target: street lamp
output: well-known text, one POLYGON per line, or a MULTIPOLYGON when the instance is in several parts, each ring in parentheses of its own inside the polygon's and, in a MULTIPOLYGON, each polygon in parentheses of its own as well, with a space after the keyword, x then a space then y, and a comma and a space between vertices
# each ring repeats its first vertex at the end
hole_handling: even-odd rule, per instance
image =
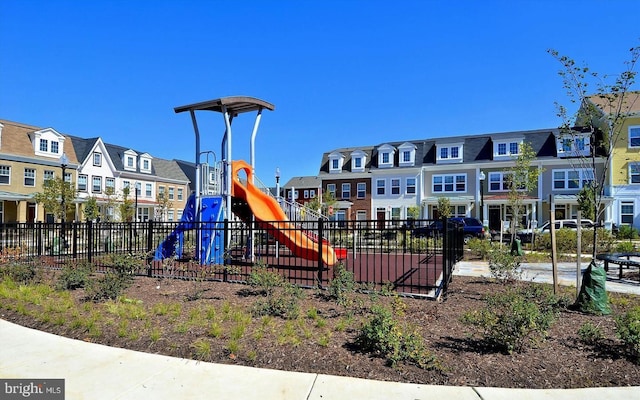
POLYGON ((136 182, 135 185, 135 202, 134 221, 137 222, 138 222, 138 195, 139 187, 138 189, 139 183, 140 182, 136 182))
POLYGON ((69 160, 65 153, 63 153, 59 160, 61 167, 62 174, 61 197, 61 207, 62 211, 61 220, 62 227, 61 225, 62 240, 64 241, 65 233, 66 211, 65 194, 66 190, 66 185, 65 174, 66 168, 69 164, 69 160))
POLYGON ((276 187, 276 198, 279 198, 280 196, 280 183, 279 185, 280 179, 280 169, 277 167, 275 171, 276 187))
POLYGON ((480 195, 481 199, 480 206, 480 216, 481 222, 484 226, 484 181, 486 177, 483 171, 480 171, 479 177, 480 185, 480 195))

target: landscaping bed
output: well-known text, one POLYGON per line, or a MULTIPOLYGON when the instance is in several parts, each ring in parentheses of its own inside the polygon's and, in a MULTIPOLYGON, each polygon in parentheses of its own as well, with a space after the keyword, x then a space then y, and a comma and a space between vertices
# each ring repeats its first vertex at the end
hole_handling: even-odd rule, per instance
MULTIPOLYGON (((292 299, 281 294, 282 288, 271 289, 267 281, 253 286, 229 283, 136 277, 117 300, 87 301, 87 289, 64 291, 52 289, 60 271, 40 272, 39 285, 20 285, 6 279, 0 283, 0 318, 26 326, 81 340, 140 351, 221 363, 381 380, 427 384, 521 388, 568 388, 640 385, 640 368, 636 356, 616 335, 615 317, 640 304, 640 297, 610 293, 613 315, 595 316, 561 308, 543 341, 510 354, 491 345, 472 333, 471 326, 461 321, 463 314, 486 306, 485 296, 505 291, 514 284, 504 285, 485 278, 455 277, 441 302, 398 297, 390 292, 372 293, 351 293, 347 287, 339 301, 328 291, 303 289, 292 299), (402 351, 419 353, 422 364, 415 358, 399 358, 364 349, 362 338, 363 326, 370 320, 375 307, 393 310, 397 327, 385 333, 397 340, 419 337, 424 347, 402 347, 402 351), (591 344, 583 340, 588 335, 577 333, 587 322, 602 336, 591 344)), ((569 297, 576 289, 564 288, 569 297)))

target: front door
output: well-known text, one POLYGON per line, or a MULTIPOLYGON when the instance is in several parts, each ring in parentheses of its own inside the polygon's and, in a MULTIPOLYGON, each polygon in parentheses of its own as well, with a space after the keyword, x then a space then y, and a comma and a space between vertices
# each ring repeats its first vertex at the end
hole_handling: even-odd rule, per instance
POLYGON ((492 207, 490 206, 488 211, 489 213, 488 219, 489 225, 489 229, 495 231, 499 232, 501 228, 501 210, 499 206, 497 207, 492 207))
POLYGON ((377 228, 380 229, 384 229, 385 225, 385 213, 384 209, 382 210, 377 210, 377 228))

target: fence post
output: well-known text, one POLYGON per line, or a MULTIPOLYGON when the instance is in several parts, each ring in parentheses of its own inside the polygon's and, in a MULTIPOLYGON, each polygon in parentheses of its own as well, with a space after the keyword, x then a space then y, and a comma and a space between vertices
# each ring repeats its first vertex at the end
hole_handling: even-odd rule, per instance
POLYGON ((78 254, 77 250, 78 240, 77 242, 78 234, 78 223, 74 221, 72 231, 73 238, 72 236, 72 250, 73 258, 77 260, 77 254, 78 254))
POLYGON ((42 256, 43 245, 42 240, 42 222, 38 221, 36 224, 36 248, 37 254, 38 256, 42 256))
POLYGON ((88 220, 85 226, 87 230, 87 261, 92 264, 93 240, 93 236, 92 221, 88 220))
POLYGON ((322 259, 323 251, 323 218, 318 218, 318 256, 318 287, 322 289, 322 282, 323 276, 322 272, 323 268, 323 257, 322 259))
POLYGON ((449 277, 449 273, 450 243, 448 221, 448 217, 442 217, 443 237, 442 243, 443 267, 443 287, 446 291, 448 285, 449 277))
POLYGON ((223 244, 223 267, 224 265, 223 272, 223 282, 228 282, 228 269, 227 267, 229 263, 230 256, 229 252, 230 250, 227 245, 231 241, 228 240, 229 236, 229 221, 226 217, 223 222, 224 231, 223 244))
POLYGON ((151 252, 153 247, 153 220, 149 219, 148 223, 147 244, 146 249, 147 254, 151 252))

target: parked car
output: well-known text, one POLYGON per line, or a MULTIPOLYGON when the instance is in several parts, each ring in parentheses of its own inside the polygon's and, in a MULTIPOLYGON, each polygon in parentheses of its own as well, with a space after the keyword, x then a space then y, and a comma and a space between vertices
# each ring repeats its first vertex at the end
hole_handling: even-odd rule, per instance
MULTIPOLYGON (((538 228, 534 229, 520 229, 515 233, 522 242, 531 242, 534 231, 536 235, 547 233, 550 231, 551 223, 550 221, 547 221, 538 228)), ((577 230, 578 222, 576 219, 565 219, 561 220, 555 220, 555 228, 556 230, 564 228, 568 229, 577 230)), ((582 229, 586 229, 593 228, 595 225, 593 221, 588 219, 581 219, 581 225, 582 229)))
MULTIPOLYGON (((448 219, 449 229, 453 229, 457 226, 462 226, 464 234, 464 242, 467 243, 470 238, 487 238, 487 234, 482 224, 478 219, 469 217, 456 217, 448 219)), ((414 228, 411 234, 415 237, 437 237, 442 234, 442 221, 438 220, 433 222, 427 226, 414 228)))

